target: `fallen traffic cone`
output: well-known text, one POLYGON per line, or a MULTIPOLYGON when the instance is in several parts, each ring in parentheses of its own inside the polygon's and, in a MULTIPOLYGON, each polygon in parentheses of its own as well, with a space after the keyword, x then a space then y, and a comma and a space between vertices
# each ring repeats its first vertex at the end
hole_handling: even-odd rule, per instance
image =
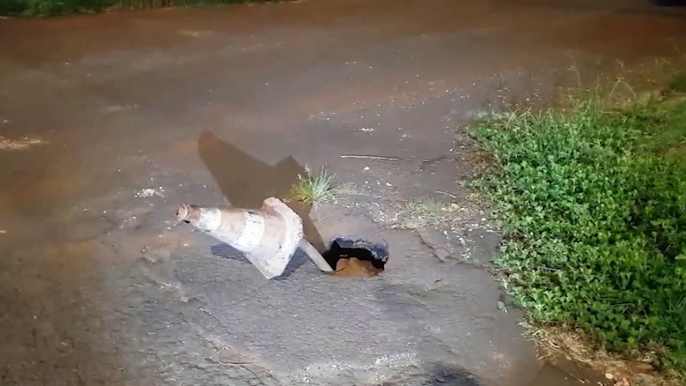
POLYGON ((332 272, 333 270, 321 255, 308 241, 303 238, 303 230, 302 219, 290 208, 280 200, 272 197, 264 201, 262 207, 258 210, 253 210, 228 207, 201 207, 193 205, 181 205, 177 211, 177 218, 181 221, 188 223, 236 249, 243 253, 250 262, 268 279, 279 276, 283 273, 296 250, 299 246, 323 272, 332 272))

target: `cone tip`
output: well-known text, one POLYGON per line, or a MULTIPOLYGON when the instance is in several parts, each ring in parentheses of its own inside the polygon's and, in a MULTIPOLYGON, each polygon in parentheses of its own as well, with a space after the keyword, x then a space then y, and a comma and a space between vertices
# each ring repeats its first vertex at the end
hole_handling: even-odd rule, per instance
POLYGON ((189 221, 190 219, 191 209, 190 205, 186 204, 182 204, 177 208, 176 215, 177 219, 180 221, 189 221))

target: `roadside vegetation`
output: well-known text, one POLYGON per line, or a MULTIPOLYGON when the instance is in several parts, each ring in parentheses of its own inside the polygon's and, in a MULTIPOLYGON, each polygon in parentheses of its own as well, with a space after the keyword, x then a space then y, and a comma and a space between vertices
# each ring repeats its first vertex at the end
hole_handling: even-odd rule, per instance
POLYGON ((182 7, 205 6, 236 3, 255 2, 273 2, 278 0, 0 0, 0 15, 50 16, 78 13, 90 13, 107 11, 121 9, 145 9, 171 7, 182 7))
POLYGON ((655 98, 619 105, 608 102, 596 93, 579 98, 568 109, 546 109, 540 112, 516 111, 494 116, 474 126, 472 133, 493 162, 474 184, 491 202, 504 231, 505 241, 497 259, 506 287, 529 314, 529 323, 551 342, 559 344, 554 335, 570 334, 592 349, 567 352, 577 359, 593 362, 592 353, 610 353, 606 360, 621 358, 636 365, 627 372, 659 373, 673 379, 683 379, 686 372, 686 101, 680 93, 686 92, 686 75, 678 75, 672 83, 666 101, 655 98))

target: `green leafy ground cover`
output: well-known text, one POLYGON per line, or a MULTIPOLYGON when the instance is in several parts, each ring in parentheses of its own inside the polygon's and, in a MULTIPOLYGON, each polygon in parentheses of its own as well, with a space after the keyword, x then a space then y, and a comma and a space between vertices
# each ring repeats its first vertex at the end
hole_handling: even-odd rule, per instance
MULTIPOLYGON (((537 113, 525 111, 497 115, 473 127, 472 133, 492 160, 491 167, 474 183, 491 201, 505 232, 505 243, 497 259, 511 291, 529 314, 531 322, 538 325, 563 325, 580 329, 603 349, 630 356, 650 352, 656 358, 654 367, 683 374, 686 370, 686 100, 673 97, 672 101, 637 103, 618 108, 609 108, 597 98, 591 97, 577 102, 573 108, 565 111, 550 109, 537 113)), ((682 81, 677 77, 672 91, 678 91, 682 81)))

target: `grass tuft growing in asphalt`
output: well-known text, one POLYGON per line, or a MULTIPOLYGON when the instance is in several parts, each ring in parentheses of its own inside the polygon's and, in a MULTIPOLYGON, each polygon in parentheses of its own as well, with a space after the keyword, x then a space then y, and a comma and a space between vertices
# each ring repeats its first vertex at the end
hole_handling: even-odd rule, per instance
POLYGON ((256 2, 275 2, 280 0, 0 0, 0 15, 52 16, 77 13, 88 13, 99 12, 114 9, 147 9, 156 8, 206 6, 237 3, 256 2))
POLYGON ((308 169, 307 176, 299 176, 299 181, 292 186, 291 193, 292 197, 296 200, 308 205, 312 205, 318 203, 332 202, 335 201, 336 197, 333 181, 334 176, 329 174, 323 167, 318 173, 310 173, 308 169))
POLYGON ((595 342, 598 348, 633 357, 650 352, 655 368, 686 373, 686 100, 675 99, 672 103, 647 102, 612 108, 595 97, 580 100, 572 109, 564 111, 550 109, 537 113, 526 111, 498 115, 473 127, 473 134, 494 163, 475 183, 491 202, 505 232, 505 242, 497 259, 511 291, 529 312, 530 320, 538 326, 567 326, 581 330, 595 342))

